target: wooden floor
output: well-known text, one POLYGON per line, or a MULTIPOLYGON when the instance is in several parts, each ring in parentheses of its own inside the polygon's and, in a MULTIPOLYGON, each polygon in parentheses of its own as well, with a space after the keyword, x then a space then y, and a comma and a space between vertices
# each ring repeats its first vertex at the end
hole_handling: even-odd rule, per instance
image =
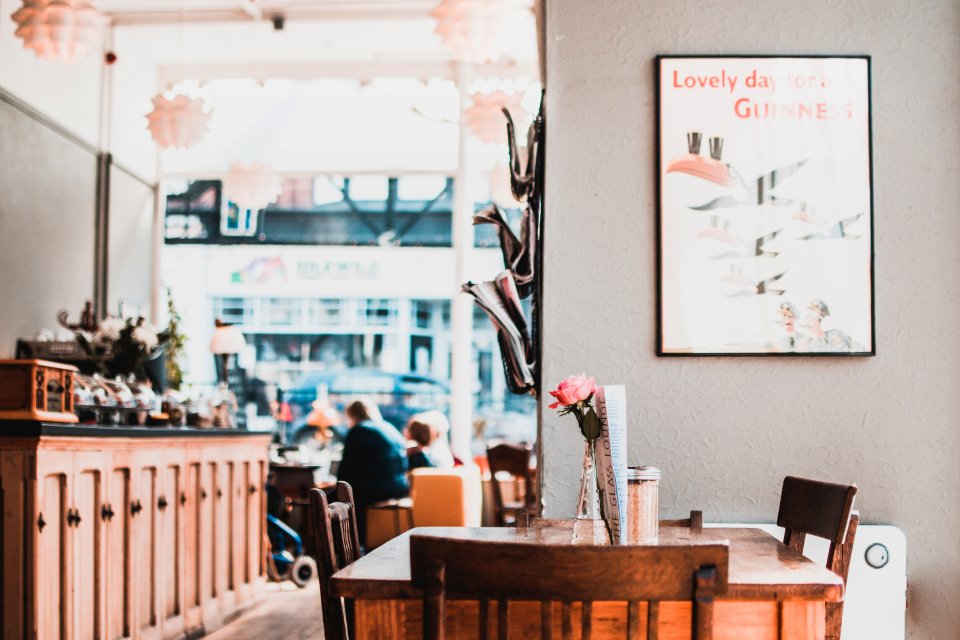
POLYGON ((268 595, 263 603, 245 612, 236 620, 206 637, 207 640, 322 640, 324 636, 322 627, 319 588, 315 583, 303 589, 299 589, 290 582, 268 584, 268 595))

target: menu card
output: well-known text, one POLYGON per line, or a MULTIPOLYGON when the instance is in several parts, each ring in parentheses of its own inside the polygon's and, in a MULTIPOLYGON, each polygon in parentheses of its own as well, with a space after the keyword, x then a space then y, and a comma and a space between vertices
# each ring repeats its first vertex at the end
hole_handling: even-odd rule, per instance
POLYGON ((601 426, 601 433, 598 439, 596 448, 598 483, 605 518, 612 537, 613 544, 626 544, 627 529, 625 525, 627 484, 626 479, 627 458, 626 451, 626 397, 624 385, 606 385, 596 387, 595 394, 596 410, 601 426))

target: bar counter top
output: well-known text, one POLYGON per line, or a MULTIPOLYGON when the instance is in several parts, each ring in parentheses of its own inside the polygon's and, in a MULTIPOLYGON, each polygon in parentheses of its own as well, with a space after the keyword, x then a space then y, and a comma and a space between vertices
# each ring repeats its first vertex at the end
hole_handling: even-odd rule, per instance
POLYGON ((179 427, 154 427, 80 424, 76 423, 58 423, 27 421, 0 421, 0 437, 97 437, 120 438, 149 438, 168 437, 173 438, 196 437, 267 437, 272 435, 268 432, 242 430, 238 429, 179 427))

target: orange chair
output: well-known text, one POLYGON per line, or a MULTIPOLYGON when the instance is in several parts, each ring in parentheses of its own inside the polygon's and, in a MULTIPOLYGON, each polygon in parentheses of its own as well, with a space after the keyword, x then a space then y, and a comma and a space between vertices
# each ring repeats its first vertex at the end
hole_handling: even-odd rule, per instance
POLYGON ((481 525, 482 491, 480 471, 475 465, 465 465, 451 469, 421 468, 411 470, 411 500, 387 507, 371 507, 367 512, 366 548, 371 550, 413 527, 432 526, 464 526, 477 527, 481 525))

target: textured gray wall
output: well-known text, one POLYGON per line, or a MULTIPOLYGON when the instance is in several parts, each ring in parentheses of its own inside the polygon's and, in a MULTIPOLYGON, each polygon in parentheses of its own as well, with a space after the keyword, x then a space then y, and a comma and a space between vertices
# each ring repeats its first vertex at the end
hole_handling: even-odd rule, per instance
MULTIPOLYGON (((960 283, 960 71, 960 1, 905 2, 901 0, 792 2, 691 0, 616 0, 607 2, 547 2, 548 147, 545 244, 544 381, 548 385, 571 373, 588 372, 603 382, 627 384, 630 421, 630 464, 653 464, 663 469, 662 512, 668 517, 701 507, 710 521, 771 521, 775 516, 782 477, 790 473, 859 484, 859 507, 867 523, 892 523, 906 531, 909 556, 909 638, 960 638, 960 514, 960 333, 956 321, 960 283), (865 53, 873 56, 873 114, 875 190, 877 357, 864 359, 656 358, 654 55, 661 53, 865 53)), ((544 498, 548 515, 569 515, 573 511, 582 444, 573 419, 557 419, 543 404, 544 498)))
POLYGON ((96 178, 96 157, 92 154, 0 99, 0 357, 13 357, 17 338, 34 334, 40 328, 57 329, 56 314, 59 309, 68 309, 75 321, 86 299, 92 299, 94 278, 94 245, 96 178))
MULTIPOLYGON (((120 303, 136 306, 144 317, 150 318, 151 306, 151 277, 153 261, 154 190, 123 170, 115 166, 111 168, 108 255, 107 313, 118 314, 120 303)), ((129 313, 134 310, 130 308, 125 311, 129 313)))

